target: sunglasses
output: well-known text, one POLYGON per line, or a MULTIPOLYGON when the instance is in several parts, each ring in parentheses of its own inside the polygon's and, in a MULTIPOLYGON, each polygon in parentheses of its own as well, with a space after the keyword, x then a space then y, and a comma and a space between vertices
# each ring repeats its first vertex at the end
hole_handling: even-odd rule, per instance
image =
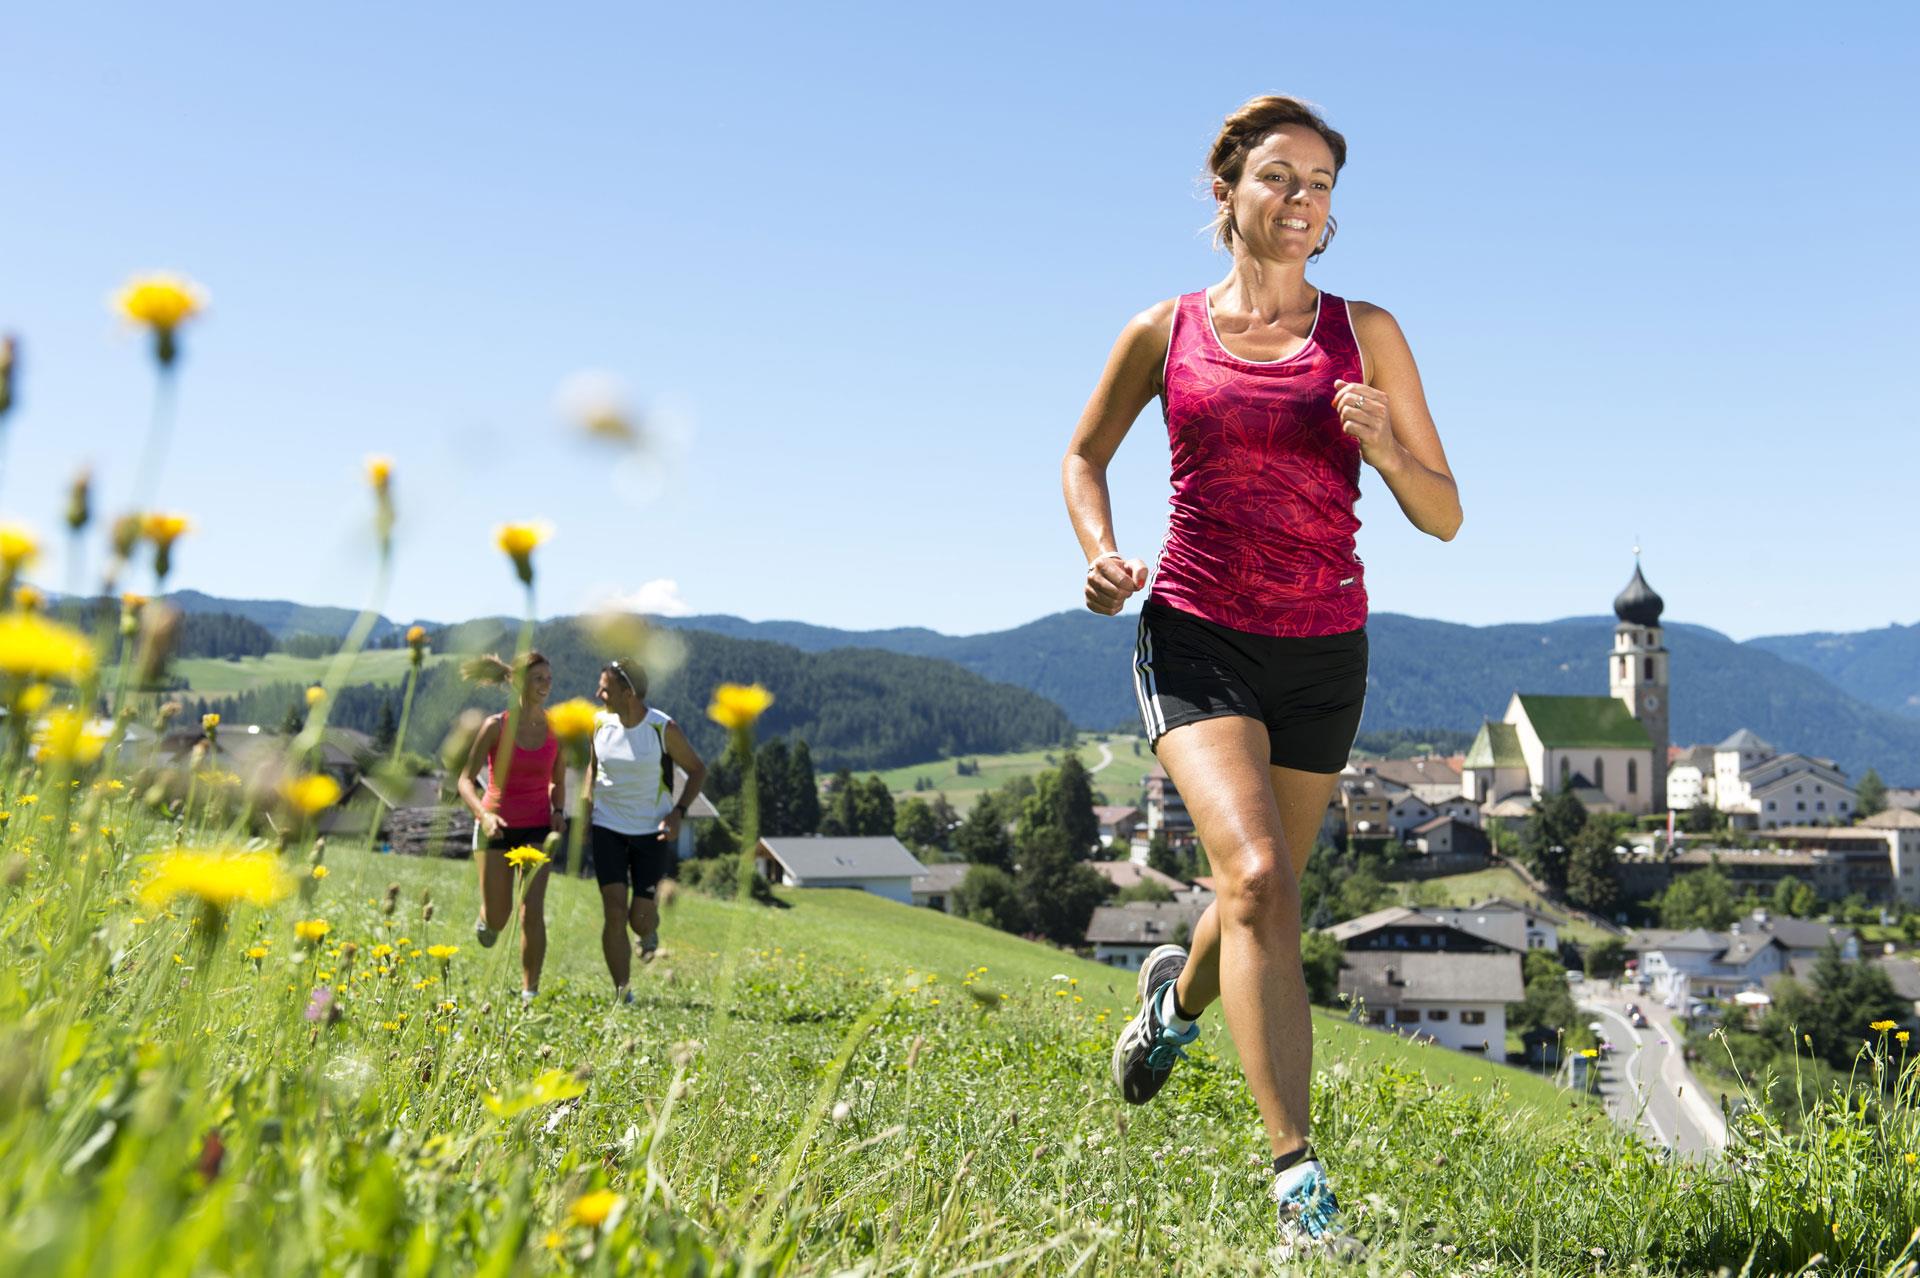
POLYGON ((608 661, 608 668, 620 676, 631 692, 638 695, 636 686, 632 678, 618 660, 608 661))

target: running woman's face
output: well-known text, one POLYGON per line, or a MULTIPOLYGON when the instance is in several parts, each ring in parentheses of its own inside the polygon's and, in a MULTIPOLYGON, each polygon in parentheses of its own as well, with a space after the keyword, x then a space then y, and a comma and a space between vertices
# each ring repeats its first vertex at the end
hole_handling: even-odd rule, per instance
POLYGON ((1317 132, 1304 126, 1282 126, 1250 152, 1240 180, 1229 190, 1223 181, 1215 180, 1215 196, 1231 200, 1235 237, 1255 257, 1303 262, 1320 242, 1329 214, 1335 178, 1333 153, 1317 132))
POLYGON ((543 661, 530 666, 524 674, 524 697, 529 703, 536 704, 544 703, 550 692, 553 678, 550 666, 543 661))

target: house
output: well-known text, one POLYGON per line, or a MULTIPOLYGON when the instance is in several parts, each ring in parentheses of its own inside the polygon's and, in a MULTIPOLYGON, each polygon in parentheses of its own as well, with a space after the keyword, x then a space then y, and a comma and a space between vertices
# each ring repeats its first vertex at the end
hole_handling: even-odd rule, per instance
POLYGON ((1822 900, 1837 902, 1855 894, 1875 903, 1889 903, 1896 898, 1895 857, 1899 831, 1860 826, 1791 826, 1766 831, 1767 836, 1795 855, 1810 857, 1815 867, 1810 882, 1822 900))
POLYGON ((926 866, 923 873, 914 877, 911 883, 912 901, 914 905, 930 908, 950 914, 954 913, 954 893, 972 867, 971 862, 944 862, 926 866))
POLYGON ((1748 729, 1741 728, 1713 748, 1713 773, 1706 797, 1721 811, 1731 811, 1745 804, 1748 797, 1740 779, 1742 774, 1777 753, 1773 746, 1748 729))
POLYGON ((1385 839, 1394 836, 1388 820, 1391 803, 1391 792, 1400 788, 1377 777, 1357 775, 1342 775, 1334 791, 1328 818, 1329 823, 1336 819, 1336 813, 1331 809, 1337 808, 1337 829, 1342 830, 1347 839, 1385 839))
POLYGON ((1911 958, 1884 956, 1872 960, 1886 972, 1896 996, 1908 1003, 1914 1015, 1920 1018, 1920 963, 1911 958))
POLYGON ((1414 830, 1433 821, 1438 814, 1434 807, 1409 790, 1390 799, 1385 820, 1393 837, 1403 842, 1407 841, 1414 830))
POLYGON ((1194 837, 1194 824, 1184 803, 1162 765, 1156 764, 1144 780, 1144 799, 1145 827, 1148 835, 1164 834, 1171 844, 1190 843, 1194 837))
POLYGON ((1439 804, 1446 799, 1460 796, 1462 792, 1461 770, 1448 758, 1431 755, 1417 758, 1400 760, 1362 760, 1350 765, 1349 771, 1378 777, 1403 788, 1440 811, 1439 804))
POLYGON ((1885 794, 1885 801, 1889 809, 1902 809, 1910 811, 1920 812, 1920 787, 1887 787, 1885 794))
POLYGON ((1096 907, 1084 935, 1085 942, 1093 948, 1095 961, 1131 971, 1137 971, 1151 950, 1162 944, 1186 944, 1205 909, 1204 904, 1184 903, 1133 902, 1125 905, 1096 907))
POLYGON ((1119 892, 1146 882, 1152 882, 1164 888, 1172 895, 1185 891, 1188 885, 1180 879, 1148 866, 1127 860, 1085 862, 1086 867, 1101 875, 1119 892))
POLYGON ((1637 956, 1641 978, 1649 981, 1656 996, 1677 999, 1682 993, 1727 997, 1742 991, 1762 988, 1772 978, 1788 970, 1792 961, 1815 958, 1833 943, 1848 962, 1859 959, 1859 937, 1851 930, 1798 919, 1776 918, 1763 909, 1733 924, 1725 934, 1696 928, 1683 931, 1649 929, 1633 934, 1626 947, 1637 956))
POLYGON ((1713 807, 1715 773, 1714 748, 1706 746, 1697 746, 1677 751, 1669 763, 1667 778, 1667 808, 1677 811, 1685 811, 1697 806, 1713 807))
POLYGON ((1426 907, 1423 912, 1434 918, 1479 935, 1492 938, 1515 950, 1558 949, 1558 928, 1567 921, 1551 911, 1497 897, 1490 897, 1472 905, 1461 907, 1426 907))
POLYGON ((1858 800, 1844 773, 1830 760, 1799 754, 1786 754, 1767 759, 1742 773, 1739 780, 1746 801, 1737 808, 1722 805, 1722 809, 1735 817, 1736 824, 1767 830, 1783 826, 1851 821, 1858 800))
POLYGON ((1448 952, 1350 952, 1343 956, 1338 993, 1353 1006, 1353 1017, 1361 1023, 1429 1040, 1453 1049, 1505 1058, 1506 1004, 1524 1001, 1525 993, 1520 955, 1503 950, 1484 954, 1448 952))
POLYGON ((890 836, 850 837, 815 836, 762 837, 756 848, 756 869, 768 881, 798 888, 854 888, 910 905, 914 903, 913 880, 928 870, 897 839, 890 836))
POLYGON ((1439 815, 1409 832, 1409 844, 1419 855, 1424 875, 1437 875, 1467 871, 1482 867, 1488 858, 1491 846, 1488 836, 1477 826, 1454 816, 1439 815))
POLYGON ((1398 906, 1385 908, 1320 930, 1351 952, 1396 951, 1416 951, 1465 953, 1518 952, 1519 948, 1457 917, 1443 917, 1441 911, 1398 906))
POLYGON ((1138 807, 1130 805, 1095 805, 1094 812, 1098 824, 1100 844, 1104 848, 1130 845, 1135 832, 1145 822, 1145 815, 1138 807))
POLYGON ((1920 905, 1920 812, 1900 807, 1890 807, 1858 821, 1855 832, 1865 829, 1881 832, 1887 843, 1890 860, 1890 874, 1898 900, 1905 904, 1920 905))

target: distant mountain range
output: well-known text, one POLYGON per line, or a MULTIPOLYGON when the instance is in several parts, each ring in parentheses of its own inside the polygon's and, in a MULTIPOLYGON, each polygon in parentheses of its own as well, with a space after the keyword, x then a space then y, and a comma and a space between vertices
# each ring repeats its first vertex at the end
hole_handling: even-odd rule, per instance
MULTIPOLYGON (((1672 724, 1675 744, 1714 743, 1744 726, 1779 747, 1833 758, 1856 777, 1871 765, 1891 784, 1920 784, 1920 625, 1857 633, 1778 636, 1738 643, 1710 628, 1671 622, 1664 630, 1673 657, 1672 724)), ((1484 718, 1499 718, 1513 692, 1605 694, 1613 618, 1607 615, 1538 623, 1477 627, 1377 612, 1369 621, 1373 675, 1362 729, 1473 729, 1484 718)), ((723 614, 660 619, 664 626, 779 644, 813 653, 843 648, 870 649, 950 661, 992 682, 1017 685, 1054 702, 1082 729, 1111 729, 1137 720, 1130 675, 1135 621, 1063 611, 1005 631, 957 637, 918 627, 859 632, 791 621, 752 622, 723 614)), ((255 620, 279 636, 297 632, 343 634, 356 614, 350 609, 315 607, 282 601, 239 601, 184 591, 169 597, 187 611, 229 611, 255 620)), ((401 626, 382 617, 375 627, 376 638, 401 626)))

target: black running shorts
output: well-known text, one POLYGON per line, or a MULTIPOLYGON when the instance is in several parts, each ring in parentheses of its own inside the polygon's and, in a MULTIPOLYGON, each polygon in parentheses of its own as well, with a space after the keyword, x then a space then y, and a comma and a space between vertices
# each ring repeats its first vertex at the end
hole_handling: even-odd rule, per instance
POLYGON ((1313 773, 1335 774, 1346 766, 1362 713, 1367 684, 1368 644, 1365 628, 1324 637, 1269 637, 1234 630, 1150 600, 1142 608, 1135 657, 1135 689, 1149 741, 1154 747, 1167 732, 1182 725, 1222 716, 1242 716, 1261 721, 1269 730, 1271 764, 1313 773))
POLYGON ((629 885, 634 896, 649 899, 654 897, 659 883, 673 866, 676 850, 660 832, 632 835, 618 833, 595 824, 590 829, 590 855, 597 880, 602 887, 620 884, 629 885))
POLYGON ((546 825, 523 827, 504 827, 499 834, 485 840, 485 849, 495 851, 506 851, 526 845, 541 850, 552 828, 546 825))

